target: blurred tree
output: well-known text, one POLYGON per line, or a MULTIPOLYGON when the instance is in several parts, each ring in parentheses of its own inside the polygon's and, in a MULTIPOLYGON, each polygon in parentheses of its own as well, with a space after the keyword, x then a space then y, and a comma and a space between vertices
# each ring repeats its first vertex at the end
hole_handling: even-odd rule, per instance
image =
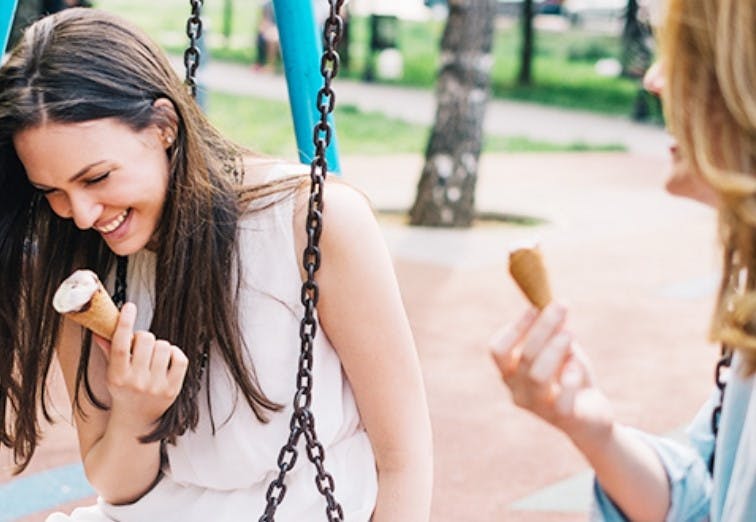
POLYGON ((454 227, 468 227, 472 225, 475 213, 474 201, 478 164, 482 143, 482 125, 489 95, 496 0, 448 0, 449 12, 441 43, 441 61, 437 84, 437 108, 435 121, 426 150, 426 160, 418 187, 416 198, 410 213, 411 225, 454 227))
POLYGON ((521 24, 522 38, 520 68, 517 81, 519 86, 530 86, 532 82, 532 61, 534 46, 534 34, 533 25, 534 11, 533 0, 524 0, 522 3, 521 17, 520 18, 521 24))
POLYGON ((624 15, 624 24, 621 39, 622 43, 620 60, 622 68, 621 72, 622 76, 638 80, 638 90, 633 104, 631 116, 636 120, 640 121, 648 119, 655 112, 659 113, 658 98, 648 94, 642 86, 640 80, 651 63, 653 56, 653 39, 647 12, 642 10, 638 0, 628 0, 624 15))
POLYGON ((650 47, 651 31, 649 25, 639 17, 639 5, 638 0, 628 0, 624 15, 624 22, 622 34, 622 48, 621 55, 622 75, 627 77, 636 78, 641 77, 650 64, 652 56, 652 52, 650 47))

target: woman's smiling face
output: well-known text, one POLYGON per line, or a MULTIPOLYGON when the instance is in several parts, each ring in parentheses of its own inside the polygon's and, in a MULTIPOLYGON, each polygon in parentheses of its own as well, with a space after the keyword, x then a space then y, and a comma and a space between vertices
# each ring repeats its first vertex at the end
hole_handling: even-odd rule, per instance
POLYGON ((170 165, 166 150, 174 136, 154 124, 140 131, 135 131, 115 118, 107 118, 76 123, 47 123, 21 131, 12 137, 16 152, 25 168, 30 183, 44 194, 52 210, 61 218, 72 219, 77 227, 83 230, 91 228, 100 233, 111 250, 118 255, 129 255, 147 246, 154 238, 161 216, 167 193, 170 165))

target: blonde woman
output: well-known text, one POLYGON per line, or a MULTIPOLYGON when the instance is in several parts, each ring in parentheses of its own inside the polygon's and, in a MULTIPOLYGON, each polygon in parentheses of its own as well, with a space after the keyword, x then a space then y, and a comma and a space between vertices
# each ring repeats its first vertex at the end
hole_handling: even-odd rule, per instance
POLYGON ((585 456, 596 472, 594 519, 687 522, 756 521, 756 239, 756 2, 739 0, 668 0, 660 36, 663 67, 655 67, 647 74, 646 85, 650 91, 661 94, 670 131, 677 140, 667 189, 674 194, 691 198, 718 207, 724 257, 722 282, 712 321, 711 339, 724 345, 724 355, 717 368, 724 394, 718 386, 688 429, 694 450, 616 423, 605 395, 594 385, 586 357, 564 328, 565 308, 555 303, 539 314, 532 309, 493 341, 493 356, 518 405, 530 410, 565 433, 585 456), (724 377, 729 364, 729 380, 724 377))

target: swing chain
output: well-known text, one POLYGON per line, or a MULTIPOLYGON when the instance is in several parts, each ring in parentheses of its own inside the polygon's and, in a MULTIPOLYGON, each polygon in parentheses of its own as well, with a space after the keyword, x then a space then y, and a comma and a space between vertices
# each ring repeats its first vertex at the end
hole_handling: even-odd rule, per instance
MULTIPOLYGON (((713 408, 710 424, 712 433, 715 441, 718 435, 719 424, 727 383, 726 370, 731 366, 733 354, 732 348, 722 344, 721 351, 721 358, 717 363, 715 369, 715 383, 719 391, 719 399, 718 404, 713 408)), ((708 464, 709 472, 713 474, 716 449, 716 444, 710 456, 708 464)))
POLYGON ((196 72, 199 66, 201 54, 198 44, 198 42, 202 35, 202 23, 200 15, 203 4, 203 0, 190 0, 191 8, 191 14, 187 21, 186 28, 186 33, 189 38, 189 45, 184 54, 184 63, 186 72, 185 83, 192 97, 196 97, 197 84, 196 83, 196 72))
POLYGON ((310 168, 311 182, 306 225, 307 245, 303 253, 302 264, 308 276, 301 289, 301 301, 304 307, 304 315, 300 325, 301 348, 297 377, 297 389, 293 402, 289 439, 281 449, 278 458, 279 473, 269 486, 266 494, 267 506, 259 522, 273 522, 278 505, 282 502, 286 492, 285 476, 294 467, 298 455, 297 446, 303 434, 305 438, 308 459, 316 466, 315 484, 318 490, 326 499, 326 514, 329 522, 338 522, 344 519, 343 509, 334 496, 335 484, 333 478, 324 467, 325 451, 316 434, 314 417, 311 411, 313 376, 313 343, 318 328, 315 313, 319 297, 319 288, 314 276, 321 263, 319 244, 323 222, 323 191, 327 170, 326 150, 331 141, 332 130, 327 118, 335 106, 334 92, 331 88, 331 82, 338 72, 340 60, 336 48, 342 38, 344 25, 339 13, 344 0, 329 0, 330 12, 323 29, 324 47, 320 68, 324 83, 317 95, 317 107, 321 115, 313 130, 314 156, 310 168))

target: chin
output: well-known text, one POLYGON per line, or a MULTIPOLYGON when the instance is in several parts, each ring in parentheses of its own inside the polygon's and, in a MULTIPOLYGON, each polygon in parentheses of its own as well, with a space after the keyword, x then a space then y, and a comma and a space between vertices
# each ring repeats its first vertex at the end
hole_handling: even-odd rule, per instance
POLYGON ((112 243, 105 239, 105 242, 111 251, 118 256, 128 256, 136 253, 144 248, 147 242, 128 241, 122 242, 112 243))

